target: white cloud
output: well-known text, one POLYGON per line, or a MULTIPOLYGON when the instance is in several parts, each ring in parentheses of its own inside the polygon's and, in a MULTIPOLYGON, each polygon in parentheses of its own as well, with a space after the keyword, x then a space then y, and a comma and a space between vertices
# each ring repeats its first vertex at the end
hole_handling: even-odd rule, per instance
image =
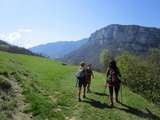
POLYGON ((18 40, 21 39, 22 35, 21 33, 17 32, 11 32, 13 33, 9 33, 6 37, 7 40, 12 41, 18 40))
POLYGON ((26 43, 25 46, 22 47, 29 48, 30 48, 34 46, 32 43, 26 43))
POLYGON ((17 31, 22 33, 25 32, 32 32, 32 29, 18 29, 17 31))
POLYGON ((19 46, 26 47, 25 44, 26 43, 29 41, 25 40, 24 40, 23 36, 24 37, 26 33, 28 33, 32 32, 32 29, 19 29, 14 32, 7 32, 9 33, 5 32, 1 32, 0 35, 0 39, 5 41, 11 44, 18 45, 19 46))

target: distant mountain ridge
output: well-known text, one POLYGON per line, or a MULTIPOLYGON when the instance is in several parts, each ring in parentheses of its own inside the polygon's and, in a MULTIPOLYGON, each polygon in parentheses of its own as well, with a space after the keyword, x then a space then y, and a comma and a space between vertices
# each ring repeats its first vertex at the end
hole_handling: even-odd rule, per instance
POLYGON ((2 40, 0 40, 0 51, 4 51, 12 53, 24 54, 29 55, 36 55, 37 57, 37 54, 33 53, 30 51, 24 48, 13 45, 10 44, 2 40))
POLYGON ((40 45, 33 47, 28 50, 30 50, 35 53, 41 54, 50 58, 61 58, 73 51, 77 49, 87 42, 88 39, 86 39, 88 38, 77 41, 66 41, 51 43, 46 44, 42 45, 40 45))
POLYGON ((83 46, 62 58, 62 60, 68 63, 74 64, 78 64, 79 62, 83 60, 89 63, 91 63, 96 67, 101 68, 102 66, 102 64, 100 64, 99 59, 100 54, 103 49, 108 49, 112 56, 115 56, 120 53, 124 51, 128 51, 132 53, 138 54, 142 54, 140 55, 147 53, 150 48, 160 48, 160 29, 151 27, 146 27, 135 25, 126 25, 112 24, 96 31, 97 32, 92 33, 88 40, 88 42, 83 46))

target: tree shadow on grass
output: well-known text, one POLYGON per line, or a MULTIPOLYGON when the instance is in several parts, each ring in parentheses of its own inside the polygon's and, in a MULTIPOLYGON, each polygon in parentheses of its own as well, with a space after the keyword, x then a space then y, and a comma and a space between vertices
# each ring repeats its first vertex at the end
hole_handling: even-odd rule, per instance
POLYGON ((92 106, 96 108, 105 109, 106 108, 110 108, 110 106, 109 106, 105 103, 100 103, 102 102, 89 98, 85 98, 87 99, 83 100, 83 102, 88 103, 92 106))
POLYGON ((149 120, 160 120, 160 116, 158 116, 154 114, 147 108, 145 108, 146 110, 146 112, 142 111, 138 109, 127 105, 122 103, 120 103, 121 105, 125 107, 126 108, 113 107, 115 108, 126 112, 129 113, 133 114, 142 118, 149 118, 149 120))

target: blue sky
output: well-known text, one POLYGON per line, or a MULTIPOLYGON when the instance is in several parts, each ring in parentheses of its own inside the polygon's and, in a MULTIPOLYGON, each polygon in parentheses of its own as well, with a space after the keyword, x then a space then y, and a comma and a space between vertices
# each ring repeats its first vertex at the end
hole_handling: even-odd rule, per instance
POLYGON ((36 45, 51 42, 60 41, 64 41, 77 40, 88 37, 96 30, 101 28, 110 24, 136 24, 146 26, 160 27, 160 0, 0 0, 0 13, 1 17, 0 24, 0 38, 10 43, 28 48, 36 45))

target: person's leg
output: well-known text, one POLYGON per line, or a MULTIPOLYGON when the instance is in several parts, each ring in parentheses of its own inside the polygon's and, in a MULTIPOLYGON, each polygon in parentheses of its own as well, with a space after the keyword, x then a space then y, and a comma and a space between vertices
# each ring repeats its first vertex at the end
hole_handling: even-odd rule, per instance
POLYGON ((85 82, 86 86, 86 89, 88 93, 88 80, 86 80, 86 84, 85 82))
POLYGON ((87 92, 91 92, 90 88, 91 80, 88 80, 87 87, 87 92))
POLYGON ((109 86, 110 99, 110 105, 113 106, 113 86, 109 86))
POLYGON ((86 80, 84 78, 83 83, 83 90, 84 88, 83 93, 83 98, 87 97, 86 96, 86 89, 87 85, 88 85, 86 80))
POLYGON ((117 82, 114 86, 115 96, 116 102, 119 102, 118 97, 120 86, 119 82, 118 84, 117 82))
POLYGON ((81 87, 79 87, 78 98, 79 101, 81 101, 81 87))
POLYGON ((82 82, 83 81, 79 80, 79 85, 78 83, 79 87, 78 94, 78 99, 80 103, 81 100, 81 94, 82 82))
POLYGON ((83 98, 87 97, 86 96, 86 85, 83 85, 83 90, 84 88, 83 93, 83 98))

